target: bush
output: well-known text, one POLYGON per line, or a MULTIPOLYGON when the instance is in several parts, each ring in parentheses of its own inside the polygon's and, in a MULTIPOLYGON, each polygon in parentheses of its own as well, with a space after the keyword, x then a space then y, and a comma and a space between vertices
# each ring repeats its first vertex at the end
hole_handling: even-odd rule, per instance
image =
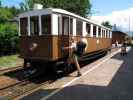
POLYGON ((17 33, 18 32, 17 29, 17 25, 15 24, 7 23, 3 23, 5 24, 0 24, 0 54, 5 54, 3 55, 7 54, 14 53, 18 51, 19 49, 18 45, 19 37, 17 33))

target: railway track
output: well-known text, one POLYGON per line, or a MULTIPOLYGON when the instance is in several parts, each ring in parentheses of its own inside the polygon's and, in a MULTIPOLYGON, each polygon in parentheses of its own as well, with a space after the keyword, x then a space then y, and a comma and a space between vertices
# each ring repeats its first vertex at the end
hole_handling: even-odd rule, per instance
POLYGON ((21 83, 25 81, 26 79, 22 76, 24 76, 23 70, 24 71, 23 69, 19 70, 21 69, 17 70, 19 68, 15 69, 17 68, 13 69, 12 69, 5 72, 5 69, 4 72, 6 73, 1 74, 0 77, 1 82, 0 83, 0 92, 5 89, 12 87, 21 83))
MULTIPOLYGON (((18 69, 20 70, 11 69, 10 72, 8 69, 7 73, 2 74, 0 77, 0 100, 2 99, 3 100, 3 99, 6 100, 4 99, 8 100, 13 99, 24 94, 34 90, 49 83, 49 82, 53 81, 53 77, 52 79, 50 75, 52 74, 48 75, 50 76, 44 76, 43 79, 41 75, 41 77, 33 78, 23 77, 24 75, 24 71, 26 71, 26 69, 20 69, 22 70, 18 69)), ((4 70, 2 71, 7 71, 5 70, 4 70)))
POLYGON ((45 78, 44 79, 40 78, 41 79, 38 78, 36 79, 25 79, 19 82, 13 84, 6 87, 1 88, 0 91, 0 99, 13 99, 20 96, 24 94, 32 91, 42 86, 42 85, 45 86, 43 85, 48 85, 52 80, 45 78))
POLYGON ((16 66, 18 67, 14 67, 8 68, 0 69, 0 75, 1 75, 8 72, 17 70, 22 69, 24 68, 21 66, 16 66))
POLYGON ((50 80, 45 81, 39 84, 40 83, 35 83, 28 80, 23 80, 25 81, 18 83, 20 84, 16 84, 13 86, 7 87, 2 90, 0 90, 0 99, 13 99, 18 98, 23 95, 26 94, 31 93, 36 90, 43 86, 48 85, 50 82, 50 80))

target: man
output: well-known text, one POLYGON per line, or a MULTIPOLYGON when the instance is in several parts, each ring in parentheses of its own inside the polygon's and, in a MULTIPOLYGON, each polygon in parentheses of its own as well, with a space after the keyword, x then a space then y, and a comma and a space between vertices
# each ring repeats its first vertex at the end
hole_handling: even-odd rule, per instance
POLYGON ((72 53, 70 51, 70 57, 68 59, 68 63, 71 63, 71 58, 72 58, 76 66, 78 73, 77 71, 77 75, 78 77, 82 75, 80 70, 80 66, 78 62, 78 58, 82 55, 86 46, 86 44, 81 40, 78 42, 75 41, 74 38, 71 38, 70 43, 72 44, 68 47, 64 47, 64 49, 71 49, 72 53))
POLYGON ((119 45, 117 40, 116 39, 115 46, 115 47, 119 47, 117 46, 119 45))
POLYGON ((126 43, 123 43, 121 47, 121 54, 122 56, 127 55, 126 48, 126 43))

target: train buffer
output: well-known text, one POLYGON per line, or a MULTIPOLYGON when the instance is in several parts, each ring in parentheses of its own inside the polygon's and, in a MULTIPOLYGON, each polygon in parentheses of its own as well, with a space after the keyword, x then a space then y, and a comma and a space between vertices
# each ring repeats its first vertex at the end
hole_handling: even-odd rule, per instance
POLYGON ((74 72, 71 74, 56 81, 57 82, 52 83, 47 86, 43 86, 42 88, 31 93, 27 95, 23 98, 22 99, 26 100, 30 100, 30 99, 34 100, 34 98, 38 100, 84 100, 133 100, 133 60, 132 62, 133 56, 133 48, 129 47, 127 52, 128 52, 127 56, 121 56, 120 54, 120 50, 114 52, 90 64, 86 66, 81 69, 83 74, 81 77, 74 77, 76 76, 76 72, 74 72))

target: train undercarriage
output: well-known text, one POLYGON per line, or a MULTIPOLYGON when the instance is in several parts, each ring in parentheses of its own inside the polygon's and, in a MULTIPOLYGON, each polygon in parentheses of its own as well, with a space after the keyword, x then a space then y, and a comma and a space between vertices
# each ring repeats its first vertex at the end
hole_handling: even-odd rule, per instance
MULTIPOLYGON (((28 69, 23 73, 25 73, 25 77, 35 77, 49 73, 51 73, 57 75, 69 75, 67 74, 75 70, 76 68, 74 64, 75 63, 68 64, 67 61, 67 57, 63 58, 62 58, 56 61, 52 61, 38 60, 28 59, 24 59, 24 65, 23 65, 25 69, 28 69)), ((79 63, 81 67, 101 57, 107 54, 108 51, 111 51, 108 49, 104 49, 102 50, 97 51, 90 53, 82 55, 84 56, 79 57, 79 63)))

